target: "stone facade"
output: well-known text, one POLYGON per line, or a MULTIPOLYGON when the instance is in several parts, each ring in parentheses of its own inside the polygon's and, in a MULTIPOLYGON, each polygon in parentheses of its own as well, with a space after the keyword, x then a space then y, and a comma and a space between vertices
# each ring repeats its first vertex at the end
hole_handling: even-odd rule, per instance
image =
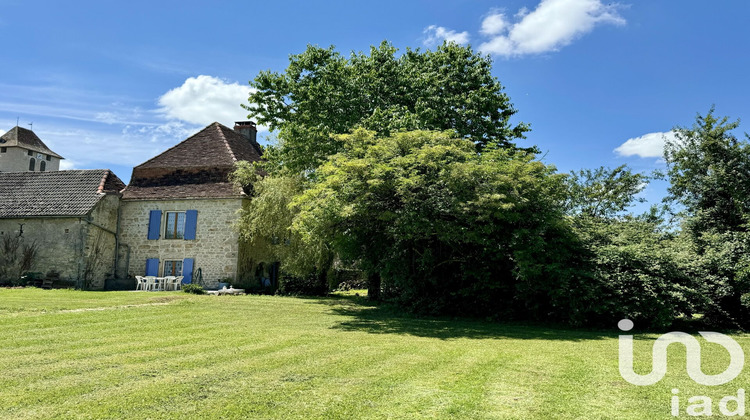
POLYGON ((51 150, 44 143, 33 131, 17 126, 0 136, 0 172, 37 172, 58 171, 62 157, 51 150))
POLYGON ((123 200, 121 204, 120 225, 120 260, 118 273, 119 277, 142 275, 146 274, 146 263, 148 259, 159 259, 158 275, 163 275, 166 261, 182 261, 188 257, 194 260, 194 273, 201 269, 204 285, 209 288, 215 288, 222 279, 235 279, 237 275, 238 247, 238 235, 233 226, 237 218, 237 212, 242 206, 243 198, 216 198, 196 199, 143 200, 123 200), (197 210, 196 240, 174 239, 165 239, 166 212, 184 212, 190 210, 197 210), (150 211, 161 210, 159 239, 148 240, 150 211))
POLYGON ((103 289, 105 280, 113 276, 114 271, 116 219, 119 200, 118 195, 107 195, 101 199, 87 217, 60 217, 4 218, 0 219, 0 235, 20 236, 25 244, 35 243, 39 248, 32 271, 46 273, 52 270, 59 272, 61 279, 75 282, 77 286, 89 289, 103 289))
POLYGON ((184 275, 183 283, 196 282, 199 272, 203 287, 214 288, 221 282, 233 282, 252 268, 239 263, 240 241, 234 227, 239 211, 249 198, 242 189, 230 182, 229 176, 238 161, 260 161, 262 151, 255 138, 256 130, 254 122, 237 122, 234 129, 213 123, 162 153, 133 168, 130 184, 126 186, 110 170, 83 170, 57 171, 61 157, 50 150, 32 131, 17 127, 0 136, 3 162, 15 165, 0 169, 0 230, 17 235, 23 223, 25 239, 40 244, 39 264, 33 270, 45 273, 51 270, 59 271, 62 279, 74 280, 80 288, 95 289, 110 287, 135 287, 134 276, 147 275, 161 276, 184 275), (46 161, 45 172, 39 172, 38 161, 31 173, 31 158, 46 161), (175 230, 181 233, 168 239, 175 230))
POLYGON ((84 252, 84 267, 83 278, 87 283, 87 288, 96 289, 102 289, 105 285, 104 280, 115 277, 115 264, 117 241, 117 225, 120 200, 119 195, 106 195, 92 211, 90 215, 90 222, 85 226, 87 240, 84 252))
POLYGON ((5 172, 23 172, 31 170, 30 161, 34 159, 34 171, 40 171, 42 163, 44 161, 44 171, 59 171, 60 159, 56 157, 46 154, 19 147, 0 147, 0 171, 5 172))

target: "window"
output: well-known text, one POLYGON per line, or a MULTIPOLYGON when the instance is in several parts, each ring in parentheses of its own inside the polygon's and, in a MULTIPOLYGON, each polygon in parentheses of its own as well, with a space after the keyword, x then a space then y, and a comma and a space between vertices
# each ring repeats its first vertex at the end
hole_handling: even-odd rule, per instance
POLYGON ((46 155, 46 159, 47 161, 51 161, 51 155, 46 155))
POLYGON ((46 162, 44 161, 40 161, 40 163, 39 170, 41 171, 45 171, 46 169, 46 162))
POLYGON ((166 212, 166 216, 165 239, 183 239, 185 234, 185 222, 186 216, 185 212, 166 212))
POLYGON ((183 262, 180 260, 165 260, 164 263, 163 276, 181 276, 182 274, 183 262))
POLYGON ((0 153, 6 153, 7 151, 7 147, 0 147, 0 153))
POLYGON ((35 169, 35 164, 36 162, 34 158, 31 158, 29 162, 29 171, 34 171, 35 169))
POLYGON ((32 150, 28 150, 28 156, 33 156, 33 152, 32 150))

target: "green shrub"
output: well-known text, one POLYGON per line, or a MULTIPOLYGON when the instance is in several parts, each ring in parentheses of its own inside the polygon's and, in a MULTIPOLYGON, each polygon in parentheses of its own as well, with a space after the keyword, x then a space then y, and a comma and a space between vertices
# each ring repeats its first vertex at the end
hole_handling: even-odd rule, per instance
POLYGON ((182 286, 182 288, 183 292, 188 293, 196 294, 200 295, 205 294, 205 292, 202 286, 195 284, 186 284, 182 286))
POLYGON ((296 276, 282 272, 279 281, 278 294, 287 295, 297 295, 318 296, 327 294, 329 290, 327 276, 315 272, 304 276, 296 276))

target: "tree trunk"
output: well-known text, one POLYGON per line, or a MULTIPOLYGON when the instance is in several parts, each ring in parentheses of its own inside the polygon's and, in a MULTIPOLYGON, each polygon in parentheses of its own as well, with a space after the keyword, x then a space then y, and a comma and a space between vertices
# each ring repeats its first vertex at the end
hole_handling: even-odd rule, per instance
POLYGON ((368 282, 368 299, 376 301, 380 300, 381 282, 381 278, 379 273, 368 273, 367 284, 368 282))

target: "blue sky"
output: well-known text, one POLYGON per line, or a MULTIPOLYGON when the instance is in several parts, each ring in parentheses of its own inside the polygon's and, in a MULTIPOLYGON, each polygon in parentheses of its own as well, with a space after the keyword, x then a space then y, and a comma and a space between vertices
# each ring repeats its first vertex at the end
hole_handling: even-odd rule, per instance
MULTIPOLYGON (((532 129, 525 144, 537 144, 545 153, 544 160, 563 171, 627 163, 640 172, 660 167, 658 152, 662 135, 676 125, 691 125, 697 112, 704 113, 715 103, 718 114, 739 118, 750 115, 750 82, 745 74, 750 66, 750 26, 746 24, 750 3, 742 1, 650 1, 605 3, 598 0, 430 1, 321 2, 181 1, 0 1, 0 39, 4 40, 0 61, 0 131, 33 123, 33 130, 56 152, 66 157, 65 168, 109 168, 127 182, 134 167, 215 120, 228 125, 247 116, 238 104, 246 101, 249 80, 262 70, 284 70, 290 54, 302 52, 307 44, 334 45, 343 52, 364 50, 386 39, 402 50, 408 47, 428 48, 445 39, 467 44, 494 57, 494 71, 519 111, 517 120, 531 123, 532 129)), ((644 193, 653 202, 664 190, 657 184, 644 193)))

